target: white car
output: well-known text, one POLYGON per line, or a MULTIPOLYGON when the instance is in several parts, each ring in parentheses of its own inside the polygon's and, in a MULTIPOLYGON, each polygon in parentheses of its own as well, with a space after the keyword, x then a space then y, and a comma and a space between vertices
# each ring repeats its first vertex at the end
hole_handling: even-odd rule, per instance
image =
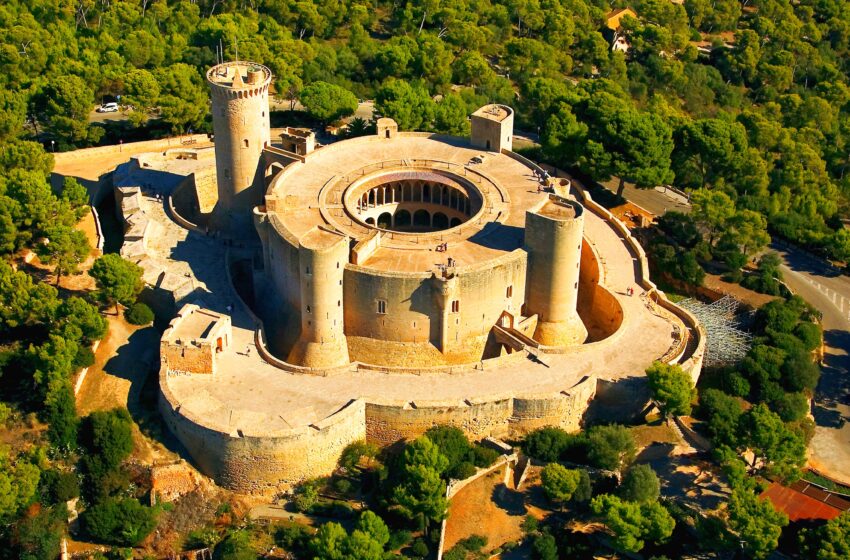
POLYGON ((118 103, 114 102, 109 102, 111 103, 106 103, 97 108, 96 111, 99 113, 103 113, 118 112, 119 108, 118 103))

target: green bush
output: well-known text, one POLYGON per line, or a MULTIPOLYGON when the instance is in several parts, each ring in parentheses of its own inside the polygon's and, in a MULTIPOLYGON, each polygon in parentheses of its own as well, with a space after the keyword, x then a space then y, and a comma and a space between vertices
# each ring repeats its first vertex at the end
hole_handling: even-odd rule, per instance
POLYGON ((82 344, 78 349, 78 350, 74 360, 74 369, 80 369, 89 367, 95 363, 95 356, 91 348, 82 344))
POLYGON ((454 469, 453 473, 453 477, 459 480, 463 480, 472 476, 476 473, 476 467, 471 463, 467 462, 463 462, 454 469))
POLYGON ((576 436, 572 436, 562 429, 553 427, 545 427, 528 434, 522 445, 523 451, 530 457, 547 463, 556 462, 561 459, 565 452, 576 444, 576 436))
POLYGON ((54 469, 49 469, 42 472, 39 482, 41 497, 45 504, 56 504, 70 500, 80 495, 80 489, 78 477, 74 472, 67 472, 54 469))
POLYGON ((128 309, 126 310, 125 315, 126 320, 131 324, 136 325, 146 325, 151 323, 154 319, 154 314, 150 307, 143 303, 137 302, 128 309))
POLYGON ((136 546, 156 527, 156 515, 154 510, 140 504, 138 500, 131 498, 108 498, 102 502, 84 511, 81 517, 81 524, 88 535, 97 541, 124 546, 136 546))
POLYGON ((410 543, 412 538, 412 534, 406 530, 391 532, 390 539, 385 547, 389 551, 395 551, 400 549, 410 543))
POLYGON ((411 549, 411 553, 414 557, 423 558, 427 557, 429 554, 429 548, 426 542, 422 539, 416 539, 412 544, 411 549))
POLYGON ((500 456, 499 452, 492 448, 479 444, 473 446, 474 465, 478 467, 487 467, 493 464, 500 456))

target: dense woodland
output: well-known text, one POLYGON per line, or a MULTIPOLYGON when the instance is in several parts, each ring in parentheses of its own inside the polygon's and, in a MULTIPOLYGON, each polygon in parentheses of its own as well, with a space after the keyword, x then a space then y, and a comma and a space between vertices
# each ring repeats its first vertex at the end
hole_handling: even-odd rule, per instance
MULTIPOLYGON (((843 226, 850 189, 850 2, 843 0, 684 0, 637 0, 628 4, 639 17, 624 17, 621 32, 632 47, 627 54, 612 52, 605 14, 627 3, 577 0, 508 0, 392 2, 261 0, 5 0, 0 9, 0 320, 0 425, 31 433, 25 446, 0 447, 0 558, 54 559, 67 528, 65 501, 79 496, 85 508, 77 536, 112 545, 131 546, 143 541, 166 511, 141 505, 147 496, 125 464, 132 448, 131 418, 122 410, 77 417, 71 385, 72 373, 92 363, 91 343, 106 334, 104 314, 134 303, 141 287, 139 269, 114 255, 102 256, 89 271, 98 290, 77 295, 41 280, 17 258, 28 247, 53 269, 55 279, 75 273, 88 254, 88 241, 74 226, 87 211, 86 190, 70 179, 58 195, 47 182, 53 161, 45 146, 65 150, 118 141, 113 130, 88 118, 95 104, 120 97, 136 137, 210 129, 208 95, 203 76, 222 45, 225 57, 266 63, 275 74, 275 96, 292 108, 300 101, 316 125, 353 114, 358 99, 374 99, 377 113, 395 118, 402 127, 465 135, 470 111, 489 101, 505 102, 518 109, 518 128, 541 138, 532 156, 598 181, 618 180, 646 188, 668 183, 692 192, 693 215, 668 214, 659 224, 649 248, 655 268, 686 284, 700 285, 706 263, 722 263, 733 277, 777 235, 843 260, 850 260, 850 234, 843 226)), ((798 478, 812 424, 804 417, 819 374, 810 356, 820 337, 815 315, 802 301, 792 299, 768 305, 756 315, 754 347, 739 365, 705 375, 696 411, 733 488, 728 505, 700 519, 658 498, 658 478, 643 465, 633 466, 634 442, 623 426, 595 426, 576 436, 543 429, 522 442, 525 453, 546 464, 542 483, 554 510, 603 523, 620 551, 677 555, 696 529, 705 550, 734 549, 745 539, 747 556, 761 559, 776 547, 787 520, 757 498, 760 477, 798 478), (755 452, 751 464, 737 458, 747 449, 755 452), (589 469, 601 469, 613 476, 589 476, 589 469)), ((450 429, 439 428, 401 450, 379 456, 366 444, 351 447, 334 478, 302 485, 293 501, 297 509, 322 515, 356 517, 345 500, 367 497, 371 509, 346 526, 330 522, 314 535, 296 527, 282 528, 269 539, 304 558, 385 558, 401 548, 408 557, 425 557, 434 546, 434 527, 445 514, 444 484, 492 461, 494 456, 450 429)), ((526 530, 535 558, 582 558, 598 546, 555 523, 541 526, 529 519, 526 530)), ((654 398, 663 414, 688 414, 697 392, 680 370, 655 365, 648 373, 654 398)), ((186 547, 215 545, 219 558, 254 558, 256 532, 215 526, 187 534, 186 547)), ((797 548, 809 558, 846 558, 850 551, 850 518, 802 533, 797 548)), ((776 259, 767 254, 744 283, 763 292, 778 292, 776 259)), ((479 558, 482 542, 472 539, 446 558, 479 558)), ((126 315, 150 323, 149 309, 126 315)))

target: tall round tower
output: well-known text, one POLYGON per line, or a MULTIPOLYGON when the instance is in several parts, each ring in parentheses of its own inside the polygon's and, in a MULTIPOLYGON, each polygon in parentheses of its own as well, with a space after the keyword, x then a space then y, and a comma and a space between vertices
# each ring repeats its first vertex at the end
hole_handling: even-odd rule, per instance
POLYGON ((301 330, 299 338, 289 354, 289 361, 296 364, 317 368, 334 367, 350 363, 347 342, 344 332, 343 289, 344 272, 349 253, 348 237, 315 227, 300 240, 298 252, 300 277, 301 321, 301 330))
POLYGON ((232 234, 241 231, 251 231, 251 209, 262 202, 263 191, 263 174, 261 168, 262 149, 270 144, 270 126, 268 92, 272 76, 271 71, 267 67, 250 62, 236 61, 217 65, 208 70, 207 78, 211 91, 218 194, 218 201, 213 214, 213 226, 232 234))
POLYGON ((587 336, 587 331, 577 312, 577 300, 583 230, 583 206, 558 195, 551 195, 538 210, 526 212, 525 246, 529 256, 528 260, 526 290, 526 305, 527 315, 538 314, 538 320, 534 338, 545 346, 569 346, 583 343, 587 336))

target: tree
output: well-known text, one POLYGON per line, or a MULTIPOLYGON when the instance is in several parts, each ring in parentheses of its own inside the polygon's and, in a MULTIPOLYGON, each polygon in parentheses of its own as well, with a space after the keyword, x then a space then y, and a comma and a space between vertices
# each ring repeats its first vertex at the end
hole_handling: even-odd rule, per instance
POLYGON ((735 488, 732 493, 728 503, 728 520, 730 529, 739 536, 743 546, 750 556, 757 559, 766 558, 776 547, 783 528, 788 524, 788 517, 783 513, 776 511, 768 499, 761 500, 748 490, 735 488))
POLYGON ((78 180, 72 177, 65 177, 63 181, 63 187, 61 193, 61 200, 67 203, 73 211, 75 215, 76 221, 82 218, 88 210, 90 200, 88 192, 84 186, 80 184, 78 180))
POLYGON ((398 125, 400 130, 428 130, 434 117, 434 102, 424 88, 414 86, 403 80, 392 79, 382 85, 376 93, 375 102, 375 109, 380 115, 394 119, 398 125))
POLYGON ((106 498, 105 500, 85 510, 81 516, 81 523, 86 532, 95 539, 101 542, 123 546, 136 546, 156 527, 156 516, 153 509, 143 506, 135 498, 106 498))
POLYGON ((448 466, 448 460, 440 453, 438 448, 425 435, 406 446, 402 456, 400 482, 393 490, 392 498, 401 513, 410 519, 418 519, 421 527, 427 529, 427 521, 440 521, 446 517, 447 501, 445 497, 445 484, 440 476, 448 466))
POLYGON ((692 216, 709 231, 709 243, 713 246, 718 233, 725 229, 728 222, 735 214, 735 203, 727 194, 721 191, 702 189, 698 189, 691 194, 692 216))
POLYGON ((660 493, 660 485, 659 480, 655 472, 651 466, 644 464, 631 466, 626 472, 622 482, 619 488, 619 493, 622 499, 629 501, 643 503, 655 502, 658 498, 660 493))
POLYGON ((136 69, 129 72, 125 78, 125 101, 133 106, 134 110, 130 114, 129 118, 131 123, 135 126, 140 126, 146 123, 150 113, 158 104, 161 91, 160 83, 152 73, 143 69, 136 69))
POLYGON ((739 421, 743 414, 743 410, 740 401, 735 397, 728 395, 717 389, 710 388, 703 390, 700 394, 700 409, 701 415, 707 418, 708 430, 714 445, 726 445, 734 448, 737 443, 739 421))
POLYGON ((13 536, 12 540, 14 557, 20 560, 53 560, 59 557, 62 538, 66 531, 68 512, 66 505, 62 504, 56 507, 48 508, 33 508, 14 524, 12 531, 13 536))
POLYGON ((550 533, 544 533, 535 537, 532 546, 532 554, 534 559, 539 560, 558 560, 558 552, 556 540, 550 533))
POLYGON ((90 126, 88 119, 89 113, 94 105, 94 99, 93 92, 82 78, 74 75, 56 76, 49 81, 36 100, 36 107, 41 120, 45 123, 47 128, 57 139, 59 143, 80 144, 93 143, 100 139, 103 133, 102 129, 90 126))
POLYGON ((466 136, 469 134, 470 126, 468 118, 468 110, 466 104, 460 96, 456 94, 448 94, 435 107, 434 130, 438 132, 459 136, 466 136))
POLYGON ((368 535, 383 547, 389 542, 390 538, 389 529, 382 519, 375 513, 367 510, 363 512, 357 522, 355 530, 360 531, 368 535))
POLYGON ((554 427, 545 427, 534 431, 527 435, 523 443, 523 450, 526 455, 541 461, 549 463, 556 462, 561 459, 562 455, 570 446, 574 442, 576 438, 572 436, 562 429, 554 427))
POLYGON ((82 342, 89 343, 102 338, 107 333, 108 323, 100 314, 97 308, 81 298, 73 296, 59 303, 56 313, 57 317, 65 332, 72 328, 78 328, 82 336, 82 342))
POLYGON ((326 82, 318 81, 307 86, 300 92, 300 102, 311 116, 324 123, 331 122, 354 113, 358 105, 357 97, 348 90, 326 82))
POLYGON ((105 471, 117 468, 123 460, 129 456, 133 448, 132 428, 133 423, 128 411, 122 408, 116 408, 109 411, 93 411, 84 421, 81 436, 81 442, 88 452, 86 459, 97 462, 98 466, 105 471))
POLYGON ((625 551, 635 553, 640 551, 647 540, 657 543, 664 542, 672 535, 675 524, 674 520, 663 506, 657 502, 645 503, 624 502, 615 496, 606 494, 594 498, 591 503, 593 513, 602 517, 603 522, 614 535, 614 545, 625 551))
POLYGON ((154 76, 160 85, 161 91, 158 98, 159 114, 162 121, 170 125, 174 132, 185 132, 188 128, 200 129, 209 113, 208 93, 196 70, 187 64, 179 63, 166 67, 159 67, 154 70, 154 76))
POLYGON ((37 246, 37 253, 47 263, 55 265, 56 281, 57 287, 63 274, 76 274, 80 265, 89 254, 90 248, 87 238, 83 232, 64 225, 59 226, 51 227, 46 231, 47 241, 37 246))
POLYGON ((118 303, 128 305, 134 302, 142 287, 142 269, 136 264, 126 260, 116 254, 108 253, 97 259, 88 273, 95 279, 101 300, 108 304, 115 304, 116 315, 118 312, 118 303))
POLYGON ((763 463, 763 469, 783 478, 792 480, 799 477, 799 470, 805 462, 806 448, 803 438, 797 433, 789 429, 778 415, 771 411, 766 404, 761 403, 754 406, 742 417, 740 429, 743 444, 750 448, 754 455, 752 467, 756 466, 760 459, 763 463))
POLYGON ((606 426, 594 426, 588 430, 587 438, 588 446, 588 458, 594 466, 615 472, 619 475, 625 467, 633 461, 636 453, 636 448, 633 436, 628 429, 620 425, 610 425, 606 426))
POLYGON ((7 520, 14 517, 20 510, 31 502, 35 495, 39 483, 40 471, 38 467, 30 462, 24 457, 10 457, 8 448, 0 445, 0 519, 7 520))
POLYGON ((652 397, 665 417, 672 415, 689 415, 691 411, 691 403, 696 396, 696 390, 691 376, 676 364, 670 365, 656 360, 646 371, 650 389, 652 393, 652 397))
POLYGON ((818 527, 804 529, 801 533, 801 550, 810 558, 815 558, 819 560, 842 560, 850 557, 850 512, 845 512, 835 518, 818 527))
POLYGON ((557 463, 548 463, 541 473, 542 486, 548 498, 553 502, 562 504, 570 500, 578 487, 581 477, 579 471, 568 469, 557 463))
POLYGON ((222 560, 256 560, 258 554, 253 549, 250 542, 251 536, 249 532, 244 530, 238 530, 229 533, 215 548, 216 556, 222 560))
POLYGON ((606 180, 613 176, 619 177, 617 196, 622 197, 626 181, 633 182, 638 188, 650 188, 671 182, 674 176, 670 168, 670 158, 673 147, 672 132, 668 125, 657 114, 638 111, 608 91, 598 91, 593 93, 579 114, 579 120, 587 126, 587 136, 578 165, 588 170, 596 180, 606 180))
POLYGON ((354 470, 363 458, 372 459, 377 456, 378 450, 376 445, 368 443, 364 440, 349 444, 343 451, 339 460, 339 466, 350 472, 354 470))

